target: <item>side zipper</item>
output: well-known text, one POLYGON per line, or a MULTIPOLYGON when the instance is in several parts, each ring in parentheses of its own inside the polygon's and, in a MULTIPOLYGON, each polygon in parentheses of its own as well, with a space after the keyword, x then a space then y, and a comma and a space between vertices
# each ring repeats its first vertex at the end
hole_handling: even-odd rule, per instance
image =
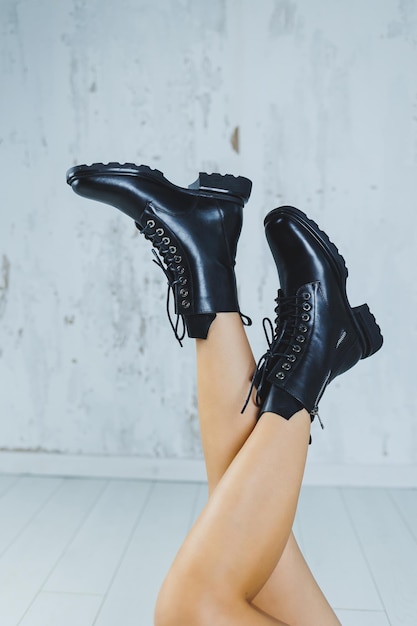
POLYGON ((310 413, 311 420, 312 422, 316 416, 318 420, 322 429, 324 429, 324 426, 321 420, 318 409, 318 404, 323 394, 331 376, 331 371, 329 371, 320 389, 314 404, 314 406, 311 412, 310 413))

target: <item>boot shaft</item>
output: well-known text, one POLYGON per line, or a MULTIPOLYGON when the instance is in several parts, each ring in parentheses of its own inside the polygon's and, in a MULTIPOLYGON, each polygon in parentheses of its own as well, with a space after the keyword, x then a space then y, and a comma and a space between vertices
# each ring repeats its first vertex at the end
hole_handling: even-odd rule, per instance
MULTIPOLYGON (((205 338, 209 327, 217 312, 239 312, 234 269, 237 245, 242 226, 242 209, 250 194, 252 184, 247 178, 200 173, 196 182, 187 189, 174 185, 164 177, 162 173, 144 166, 111 163, 88 166, 77 166, 67 172, 67 181, 78 195, 114 206, 132 218, 140 231, 150 241, 159 255, 157 262, 166 274, 169 286, 174 295, 176 315, 183 318, 190 336, 205 338)), ((173 330, 177 337, 178 318, 173 330)))
POLYGON ((367 306, 352 308, 349 303, 346 290, 347 269, 343 258, 325 233, 301 211, 292 207, 281 207, 270 212, 265 219, 266 236, 277 267, 281 287, 277 300, 277 316, 274 336, 264 357, 262 372, 257 372, 256 376, 262 383, 258 393, 262 401, 261 413, 267 411, 280 412, 280 390, 296 399, 314 416, 317 412, 318 404, 328 384, 336 377, 354 366, 360 359, 371 355, 383 345, 380 330, 367 306))

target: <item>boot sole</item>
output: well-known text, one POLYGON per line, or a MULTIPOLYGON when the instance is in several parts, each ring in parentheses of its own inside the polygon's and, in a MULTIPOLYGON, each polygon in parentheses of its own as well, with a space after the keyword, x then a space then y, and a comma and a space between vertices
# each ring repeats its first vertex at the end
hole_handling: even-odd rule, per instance
POLYGON ((348 271, 345 260, 334 243, 329 238, 327 234, 319 228, 319 226, 304 213, 295 207, 285 206, 272 210, 265 218, 264 223, 265 227, 278 216, 286 215, 303 225, 306 229, 322 247, 334 270, 339 283, 342 287, 341 290, 345 303, 361 341, 362 349, 362 359, 366 358, 377 352, 382 347, 383 341, 383 337, 379 326, 376 321, 367 304, 356 307, 351 307, 347 296, 346 287, 346 283, 348 275, 348 271))
POLYGON ((352 308, 354 319, 362 332, 362 336, 366 342, 366 347, 361 358, 363 359, 377 352, 383 346, 383 338, 381 330, 367 304, 352 308))
POLYGON ((200 171, 198 179, 195 182, 188 186, 189 189, 197 189, 207 191, 216 191, 236 195, 242 199, 246 203, 250 196, 252 186, 252 182, 248 179, 240 176, 236 177, 232 175, 222 175, 217 173, 209 174, 200 171))
POLYGON ((240 199, 245 204, 250 196, 252 186, 252 182, 247 178, 239 176, 228 175, 200 173, 198 179, 187 188, 176 186, 167 179, 162 172, 156 169, 151 169, 149 166, 130 163, 121 164, 117 162, 111 162, 107 164, 101 163, 95 163, 91 165, 78 165, 68 170, 66 176, 67 182, 70 186, 75 180, 85 177, 107 174, 134 176, 153 180, 167 187, 179 189, 186 193, 194 195, 198 192, 200 194, 219 197, 223 198, 229 196, 240 199))

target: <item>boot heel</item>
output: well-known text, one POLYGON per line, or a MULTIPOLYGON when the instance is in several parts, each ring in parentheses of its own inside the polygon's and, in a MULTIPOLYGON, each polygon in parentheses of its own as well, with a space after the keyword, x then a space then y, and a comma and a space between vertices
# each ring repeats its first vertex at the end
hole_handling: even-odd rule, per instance
POLYGON ((377 323, 373 314, 371 313, 367 304, 352 308, 354 316, 356 322, 362 338, 364 347, 363 352, 362 359, 372 355, 380 349, 383 343, 383 337, 380 328, 377 323))
POLYGON ((200 172, 197 180, 188 187, 191 189, 199 189, 205 191, 213 191, 220 192, 237 196, 242 199, 245 204, 250 196, 252 186, 252 182, 247 178, 240 176, 236 177, 232 175, 222 175, 217 173, 213 174, 209 174, 200 172))

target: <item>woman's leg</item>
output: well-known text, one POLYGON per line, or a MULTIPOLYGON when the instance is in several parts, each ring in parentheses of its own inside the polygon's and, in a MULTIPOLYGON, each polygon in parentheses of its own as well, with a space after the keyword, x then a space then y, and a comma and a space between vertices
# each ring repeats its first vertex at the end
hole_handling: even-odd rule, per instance
POLYGON ((178 625, 184 623, 200 626, 250 626, 282 623, 255 608, 251 603, 272 574, 288 540, 294 517, 306 459, 310 430, 310 417, 303 408, 288 421, 273 413, 264 414, 212 493, 206 506, 179 552, 164 584, 157 610, 157 626, 178 625))
MULTIPOLYGON (((203 426, 203 436, 211 487, 246 438, 250 434, 213 493, 206 508, 184 545, 163 588, 162 599, 166 600, 174 588, 177 594, 170 597, 182 611, 171 612, 171 624, 256 624, 279 623, 248 602, 261 592, 259 603, 280 598, 278 589, 268 594, 266 584, 281 556, 280 565, 287 563, 288 547, 284 550, 290 531, 300 487, 308 441, 309 415, 315 415, 322 392, 330 381, 382 346, 382 335, 366 304, 353 310, 348 303, 345 287, 347 272, 343 259, 325 234, 301 212, 290 206, 271 211, 265 219, 266 234, 280 277, 280 290, 277 301, 277 324, 262 371, 267 384, 258 390, 262 398, 262 416, 255 429, 256 412, 254 407, 249 408, 247 422, 238 423, 239 414, 233 410, 236 379, 240 390, 243 383, 232 371, 243 372, 250 361, 239 363, 216 349, 213 353, 214 367, 219 359, 218 376, 231 381, 231 388, 226 390, 223 380, 218 386, 222 393, 232 391, 232 398, 210 397, 216 378, 209 380, 209 395, 201 396, 202 413, 217 415, 212 428, 203 426), (288 421, 294 401, 305 407, 288 421), (184 607, 194 611, 192 620, 184 620, 184 607), (230 430, 221 430, 219 419, 230 426, 230 430)), ((204 339, 217 315, 217 328, 221 325, 219 311, 239 311, 234 273, 234 261, 242 220, 242 207, 249 198, 251 182, 241 177, 201 174, 191 189, 180 188, 167 181, 161 173, 141 165, 109 163, 77 166, 68 172, 68 182, 80 195, 113 205, 134 219, 138 228, 157 250, 170 287, 174 293, 178 316, 183 318, 189 336, 204 339)), ((225 342, 234 352, 251 356, 246 344, 241 351, 233 341, 225 342)), ((292 570, 287 567, 280 589, 284 589, 292 570)), ((295 582, 310 578, 307 569, 304 577, 297 575, 295 582)), ((160 617, 164 605, 162 600, 157 608, 160 617)), ((304 566, 298 556, 292 562, 304 566)), ((199 357, 199 371, 205 372, 199 357)), ((179 341, 177 325, 172 326, 179 341)), ((303 598, 311 595, 302 590, 303 598)))
MULTIPOLYGON (((251 401, 242 415, 241 409, 255 365, 253 355, 239 315, 231 313, 225 314, 219 313, 213 323, 207 340, 197 340, 197 361, 199 410, 202 442, 205 456, 210 494, 211 494, 228 467, 255 427, 259 409, 251 401)), ((291 533, 281 557, 269 580, 253 601, 263 611, 292 625, 309 626, 313 623, 332 626, 339 622, 313 577, 299 549, 293 534, 291 533)))

